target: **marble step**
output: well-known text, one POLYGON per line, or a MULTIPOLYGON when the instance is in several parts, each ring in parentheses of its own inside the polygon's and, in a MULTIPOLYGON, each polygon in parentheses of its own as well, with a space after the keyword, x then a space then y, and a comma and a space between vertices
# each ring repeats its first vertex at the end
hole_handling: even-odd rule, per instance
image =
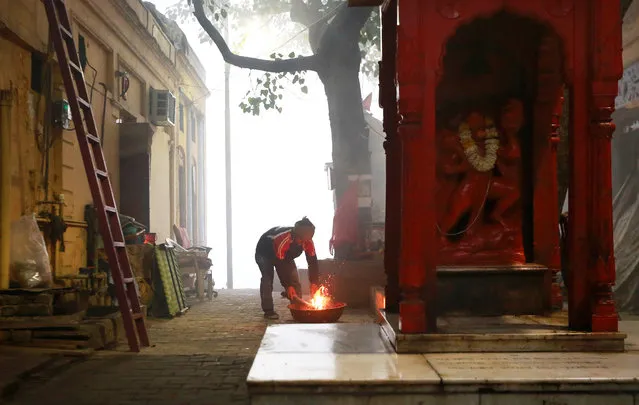
POLYGON ((639 352, 633 350, 623 353, 456 353, 434 354, 396 354, 383 337, 380 326, 375 324, 334 324, 312 325, 290 324, 269 326, 247 379, 252 405, 300 405, 385 405, 390 404, 409 405, 508 405, 636 405, 639 400, 639 352))

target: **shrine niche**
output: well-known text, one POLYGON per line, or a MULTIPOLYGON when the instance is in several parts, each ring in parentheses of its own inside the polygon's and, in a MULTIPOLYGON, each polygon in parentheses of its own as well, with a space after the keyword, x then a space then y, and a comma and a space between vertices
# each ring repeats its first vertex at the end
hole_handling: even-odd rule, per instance
MULTIPOLYGON (((617 331, 617 317, 612 292, 614 273, 610 172, 610 137, 614 128, 611 117, 622 71, 619 3, 605 0, 388 0, 383 2, 383 60, 379 69, 387 156, 387 202, 385 267, 387 275, 386 310, 398 312, 400 333, 436 333, 443 300, 475 302, 492 301, 497 290, 508 299, 510 282, 495 282, 494 274, 506 275, 524 287, 526 274, 539 274, 533 287, 545 304, 564 305, 556 278, 560 268, 557 155, 564 91, 568 91, 570 103, 566 108, 570 125, 569 145, 569 219, 565 243, 569 265, 567 297, 571 330, 617 331), (453 281, 461 279, 471 299, 452 283, 441 283, 448 276, 453 281)), ((501 306, 502 313, 509 313, 510 307, 501 306)))
POLYGON ((534 20, 503 12, 493 16, 476 20, 459 28, 444 46, 436 97, 437 189, 437 225, 440 247, 438 265, 450 266, 517 265, 534 262, 534 181, 537 173, 544 172, 540 165, 549 163, 541 161, 533 162, 535 156, 548 147, 548 133, 535 135, 535 126, 541 114, 547 116, 541 123, 550 122, 554 110, 535 111, 537 95, 545 93, 560 95, 557 91, 563 80, 561 53, 556 52, 551 61, 556 78, 540 81, 538 75, 538 57, 547 50, 541 46, 551 40, 558 44, 560 40, 551 30, 534 20))

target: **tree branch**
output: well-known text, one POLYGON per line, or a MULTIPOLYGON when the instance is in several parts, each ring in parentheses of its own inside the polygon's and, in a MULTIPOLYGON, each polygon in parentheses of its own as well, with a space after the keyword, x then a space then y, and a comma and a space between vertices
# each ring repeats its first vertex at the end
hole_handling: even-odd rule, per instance
POLYGON ((287 73, 299 71, 318 71, 320 67, 319 58, 315 55, 291 59, 277 60, 268 60, 243 56, 235 54, 231 51, 223 37, 217 29, 207 17, 204 9, 203 0, 193 0, 194 14, 198 22, 210 37, 215 44, 226 62, 237 67, 276 73, 287 73))
POLYGON ((327 53, 336 53, 336 44, 341 44, 338 48, 345 52, 341 57, 345 64, 349 59, 359 64, 361 60, 359 49, 359 39, 361 30, 370 16, 374 7, 342 7, 336 14, 324 32, 320 40, 318 49, 314 54, 322 56, 327 53))

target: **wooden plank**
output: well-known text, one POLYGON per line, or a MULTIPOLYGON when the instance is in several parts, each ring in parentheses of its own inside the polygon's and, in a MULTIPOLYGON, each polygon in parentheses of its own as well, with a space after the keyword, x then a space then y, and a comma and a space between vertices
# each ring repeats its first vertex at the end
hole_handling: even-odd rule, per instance
POLYGON ((77 329, 80 327, 80 323, 75 324, 73 323, 62 323, 58 324, 54 323, 34 322, 26 322, 22 323, 14 322, 8 323, 0 323, 0 330, 14 330, 37 329, 48 329, 71 330, 77 329))
POLYGON ((66 323, 80 321, 84 319, 86 315, 86 311, 81 311, 75 314, 67 315, 38 316, 30 317, 8 317, 2 318, 0 325, 11 323, 29 322, 54 323, 66 323))
POLYGON ((29 342, 17 344, 15 346, 32 347, 38 347, 71 350, 84 349, 89 348, 87 341, 74 340, 60 339, 33 339, 29 342))
POLYGON ((63 328, 70 329, 77 328, 85 317, 87 311, 82 311, 72 315, 68 315, 35 317, 18 317, 4 318, 0 323, 0 330, 17 329, 31 329, 54 328, 63 328))
POLYGON ((88 331, 78 330, 36 330, 32 332, 34 338, 42 339, 46 339, 51 338, 51 339, 64 338, 79 340, 90 340, 92 333, 88 331))
POLYGON ((73 357, 86 357, 91 355, 96 351, 90 348, 69 350, 67 349, 50 348, 15 345, 4 345, 0 345, 0 353, 12 353, 10 354, 22 353, 31 355, 35 354, 68 356, 73 357))

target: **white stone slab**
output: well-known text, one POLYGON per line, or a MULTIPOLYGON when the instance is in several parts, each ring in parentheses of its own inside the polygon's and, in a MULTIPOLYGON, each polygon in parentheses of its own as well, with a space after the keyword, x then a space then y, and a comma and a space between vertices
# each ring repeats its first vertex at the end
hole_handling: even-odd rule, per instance
POLYGON ((269 326, 266 331, 259 350, 260 353, 343 353, 347 354, 364 353, 395 353, 386 339, 381 336, 381 330, 379 325, 371 323, 372 324, 286 324, 269 326))
POLYGON ((619 323, 620 331, 626 333, 628 336, 626 340, 626 351, 639 351, 639 320, 634 319, 634 316, 632 320, 622 321, 619 323))
POLYGON ((366 405, 449 405, 482 405, 479 395, 475 394, 443 394, 410 395, 377 395, 370 398, 366 405))
MULTIPOLYGON (((261 396, 254 397, 250 400, 252 405, 346 405, 480 405, 479 396, 470 394, 460 395, 447 395, 442 395, 377 395, 373 396, 353 395, 310 396, 294 395, 283 395, 261 396)), ((614 403, 610 405, 618 405, 614 403)))
POLYGON ((633 396, 625 394, 609 394, 605 395, 595 394, 573 394, 551 395, 524 393, 526 394, 443 394, 421 395, 377 395, 373 396, 351 395, 323 396, 287 395, 255 396, 251 401, 252 405, 379 405, 506 405, 634 405, 633 396))
POLYGON ((441 382, 439 377, 421 355, 371 354, 298 353, 263 353, 259 352, 255 359, 247 379, 249 386, 265 385, 283 387, 293 385, 338 385, 351 384, 355 385, 378 384, 397 384, 401 385, 420 384, 430 384, 437 385, 441 382))
POLYGON ((563 394, 556 395, 540 394, 529 394, 491 394, 481 395, 481 405, 510 405, 514 404, 519 405, 634 405, 634 400, 632 395, 624 394, 563 394))
POLYGON ((546 383, 563 384, 604 383, 639 383, 639 352, 630 353, 609 353, 605 354, 585 353, 483 353, 431 354, 425 355, 426 359, 441 377, 444 384, 484 383, 497 384, 509 384, 513 383, 524 384, 546 383))
POLYGON ((281 394, 279 395, 262 395, 252 396, 250 403, 252 405, 332 405, 368 405, 368 397, 348 396, 330 396, 300 395, 281 394))

